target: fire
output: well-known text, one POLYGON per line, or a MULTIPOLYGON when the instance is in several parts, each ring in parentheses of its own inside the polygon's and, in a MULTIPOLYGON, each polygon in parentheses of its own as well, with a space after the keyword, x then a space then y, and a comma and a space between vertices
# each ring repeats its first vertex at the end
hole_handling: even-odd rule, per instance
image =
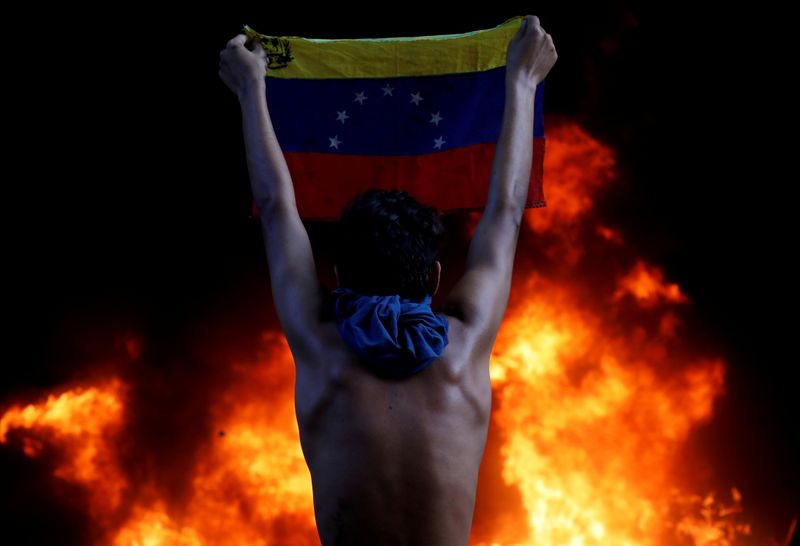
POLYGON ((148 510, 137 507, 125 527, 116 537, 114 541, 114 546, 142 546, 159 545, 182 546, 201 546, 207 543, 196 530, 190 527, 183 527, 176 525, 166 513, 166 507, 164 503, 158 502, 153 509, 148 510))
MULTIPOLYGON (((637 258, 618 227, 592 219, 596 193, 615 179, 615 155, 573 123, 549 124, 545 171, 547 208, 527 210, 509 307, 492 356, 493 412, 486 460, 481 472, 471 546, 662 546, 734 546, 751 533, 741 509, 742 495, 731 484, 730 497, 703 490, 679 466, 681 449, 694 429, 713 418, 714 401, 725 392, 725 361, 719 357, 695 355, 686 347, 679 306, 686 307, 690 299, 656 266, 637 258)), ((264 332, 263 353, 250 360, 219 362, 232 372, 210 397, 210 425, 204 442, 186 455, 189 493, 176 501, 147 469, 133 477, 122 460, 145 454, 118 439, 130 424, 128 386, 117 377, 60 391, 35 404, 13 405, 0 412, 0 441, 36 458, 46 449, 59 453, 61 462, 53 471, 53 478, 81 485, 91 493, 91 515, 98 546, 319 545, 314 523, 310 476, 302 455, 294 409, 294 368, 288 345, 279 330, 264 332)), ((140 341, 131 340, 126 346, 131 359, 141 358, 140 341)))
POLYGON ((676 283, 663 283, 663 275, 659 269, 649 266, 640 260, 634 265, 632 269, 624 278, 620 279, 619 288, 614 294, 615 298, 620 298, 629 293, 636 298, 642 306, 648 306, 657 305, 660 300, 677 303, 685 303, 689 301, 676 283))
POLYGON ((507 317, 494 351, 491 371, 496 407, 492 417, 506 439, 501 449, 503 456, 502 479, 519 489, 528 519, 505 531, 510 537, 527 537, 513 544, 650 545, 662 544, 669 520, 665 517, 672 506, 673 464, 678 450, 693 427, 711 417, 713 399, 724 391, 724 364, 718 359, 698 359, 685 363, 673 361, 657 332, 628 335, 626 324, 614 324, 608 315, 602 316, 573 297, 575 290, 533 275, 519 290, 534 296, 510 300, 522 302, 507 317))
POLYGON ((43 402, 37 405, 15 406, 7 410, 0 418, 0 444, 6 443, 11 432, 20 429, 32 435, 22 437, 22 449, 28 457, 38 457, 48 443, 61 453, 61 464, 53 470, 53 475, 60 479, 83 485, 90 491, 92 517, 104 520, 120 506, 122 490, 125 486, 125 478, 119 469, 113 453, 109 448, 121 426, 123 410, 122 396, 123 384, 115 379, 99 387, 80 387, 50 396, 43 402))

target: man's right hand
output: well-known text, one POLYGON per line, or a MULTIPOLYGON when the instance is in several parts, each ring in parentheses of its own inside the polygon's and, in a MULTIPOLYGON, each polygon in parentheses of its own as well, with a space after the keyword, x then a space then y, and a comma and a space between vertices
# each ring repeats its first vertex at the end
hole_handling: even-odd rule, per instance
POLYGON ((241 100, 250 89, 254 88, 258 89, 264 85, 264 77, 267 70, 267 57, 265 51, 258 42, 248 40, 245 34, 239 34, 228 42, 226 48, 220 52, 219 75, 223 81, 241 100))
POLYGON ((532 83, 536 85, 544 79, 557 60, 557 54, 551 36, 545 32, 539 23, 538 17, 533 15, 527 15, 523 20, 519 29, 508 45, 506 59, 506 79, 521 79, 532 83))

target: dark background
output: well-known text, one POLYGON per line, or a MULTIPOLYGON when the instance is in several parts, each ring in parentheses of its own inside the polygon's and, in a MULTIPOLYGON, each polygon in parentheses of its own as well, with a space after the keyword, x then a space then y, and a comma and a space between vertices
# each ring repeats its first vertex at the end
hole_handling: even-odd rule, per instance
MULTIPOLYGON (((323 13, 299 5, 294 11, 255 3, 250 10, 198 9, 175 15, 142 8, 120 8, 119 13, 41 12, 5 16, 4 134, 4 270, 5 354, 0 403, 24 398, 24 393, 43 393, 81 374, 105 348, 107 334, 128 326, 147 339, 148 358, 168 367, 196 332, 196 326, 224 306, 230 313, 231 328, 253 329, 252 318, 272 316, 263 303, 270 293, 259 225, 248 218, 250 200, 236 99, 217 78, 218 51, 245 24, 272 34, 335 38, 459 33, 494 26, 513 16, 534 12, 555 41, 560 59, 548 79, 545 112, 573 117, 596 138, 615 148, 628 173, 597 213, 621 227, 626 239, 688 294, 711 339, 728 351, 727 395, 718 405, 710 434, 722 483, 736 484, 766 529, 781 530, 800 509, 796 412, 795 289, 792 190, 798 176, 784 164, 791 160, 788 87, 777 84, 780 48, 771 44, 782 15, 766 11, 700 11, 690 3, 654 6, 627 2, 596 2, 589 7, 557 3, 464 13, 430 13, 422 6, 402 4, 391 11, 335 7, 323 13)), ((22 456, 0 445, 0 472, 9 492, 1 507, 22 519, 47 508, 48 494, 22 456)))

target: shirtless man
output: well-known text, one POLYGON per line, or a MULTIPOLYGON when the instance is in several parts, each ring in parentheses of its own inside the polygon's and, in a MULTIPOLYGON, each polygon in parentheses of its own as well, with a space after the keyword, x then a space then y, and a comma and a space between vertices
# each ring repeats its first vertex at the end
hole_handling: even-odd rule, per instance
MULTIPOLYGON (((302 449, 311 473, 316 523, 323 546, 466 546, 469 540, 479 469, 485 446, 491 409, 490 356, 508 301, 516 246, 530 179, 535 89, 558 59, 551 36, 542 29, 536 16, 528 15, 507 47, 506 61, 505 104, 501 132, 494 157, 487 204, 470 244, 465 273, 434 317, 426 300, 403 300, 402 310, 427 311, 434 346, 444 332, 445 346, 434 347, 435 363, 398 381, 373 372, 324 311, 327 297, 317 277, 309 238, 297 211, 292 181, 270 119, 265 96, 266 57, 262 48, 247 43, 244 34, 234 37, 220 55, 220 78, 237 96, 241 106, 247 161, 255 201, 260 212, 275 307, 296 364, 296 409, 302 449)), ((437 292, 442 265, 433 259, 432 248, 423 273, 428 298, 437 292)), ((401 310, 399 289, 394 296, 372 294, 358 297, 386 304, 385 310, 401 310)), ((335 264, 339 294, 354 278, 369 278, 335 264)))

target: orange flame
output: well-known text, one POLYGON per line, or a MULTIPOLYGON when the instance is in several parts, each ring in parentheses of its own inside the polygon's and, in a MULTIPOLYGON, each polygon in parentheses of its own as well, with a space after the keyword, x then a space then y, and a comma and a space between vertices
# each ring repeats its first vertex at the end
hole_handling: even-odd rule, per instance
POLYGON ((649 266, 641 261, 637 261, 630 272, 619 281, 620 288, 615 292, 614 297, 618 299, 625 294, 630 294, 638 300, 642 306, 654 306, 661 300, 677 303, 685 303, 690 300, 682 293, 676 283, 664 283, 662 273, 657 268, 649 266))
POLYGON ((720 360, 699 359, 682 365, 672 361, 660 341, 644 334, 628 338, 610 322, 575 300, 568 287, 532 275, 520 291, 532 295, 523 300, 515 291, 510 300, 522 302, 507 316, 493 354, 491 373, 497 405, 492 417, 504 436, 502 478, 519 489, 528 519, 505 532, 514 537, 525 536, 524 544, 623 544, 640 545, 661 544, 671 503, 670 491, 675 480, 673 464, 677 451, 693 427, 710 418, 713 399, 723 391, 724 366, 720 360))
POLYGON ((126 481, 117 464, 114 452, 110 448, 122 423, 123 403, 121 398, 123 389, 121 381, 115 379, 102 386, 85 388, 81 387, 55 395, 48 396, 47 400, 37 405, 15 406, 7 410, 0 418, 0 443, 7 443, 10 430, 21 429, 35 435, 23 437, 23 452, 30 457, 37 457, 48 443, 61 452, 62 463, 54 469, 53 475, 67 481, 85 485, 90 492, 92 516, 96 518, 105 518, 119 508, 126 481))
MULTIPOLYGON (((532 264, 515 273, 509 308, 492 356, 493 412, 487 452, 499 453, 498 469, 482 466, 471 546, 577 546, 734 545, 751 531, 741 518, 741 494, 733 487, 730 504, 696 487, 676 467, 680 451, 693 429, 712 418, 713 401, 724 392, 725 365, 721 358, 687 357, 676 305, 689 303, 686 295, 657 268, 635 258, 627 260, 624 236, 612 225, 591 225, 595 193, 615 178, 615 155, 576 125, 567 123, 549 128, 546 160, 548 208, 527 210, 521 245, 531 234, 549 238, 546 245, 530 245, 555 271, 547 276, 532 264), (576 272, 593 251, 616 257, 588 274, 576 272), (504 511, 521 517, 501 517, 504 511)), ((37 404, 9 407, 0 418, 0 443, 16 443, 31 458, 49 446, 62 454, 63 463, 54 470, 54 477, 83 485, 92 492, 92 516, 101 532, 98 546, 319 545, 314 523, 310 476, 301 451, 294 407, 294 369, 289 347, 280 331, 264 333, 264 353, 249 362, 231 362, 233 380, 221 387, 209 410, 216 428, 208 431, 207 441, 191 458, 192 493, 183 504, 168 503, 154 478, 146 477, 133 498, 120 502, 132 482, 119 465, 115 436, 124 427, 125 387, 118 379, 65 391, 37 404)), ((127 347, 133 358, 142 354, 138 342, 127 347)))

